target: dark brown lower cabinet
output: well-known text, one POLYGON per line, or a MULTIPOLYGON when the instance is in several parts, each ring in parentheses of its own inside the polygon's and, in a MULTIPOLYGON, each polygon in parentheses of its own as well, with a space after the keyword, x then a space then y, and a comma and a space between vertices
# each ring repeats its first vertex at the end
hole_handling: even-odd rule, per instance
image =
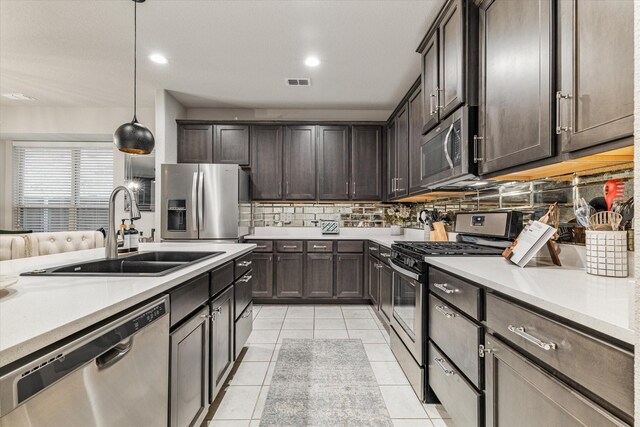
POLYGON ((330 298, 333 296, 334 254, 316 253, 311 253, 306 255, 305 277, 304 286, 304 298, 330 298))
POLYGON ((301 298, 303 295, 303 254, 299 253, 293 254, 288 254, 280 253, 276 255, 276 297, 301 298))
POLYGON ((271 298, 273 295, 273 254, 269 253, 256 253, 254 252, 252 256, 252 268, 254 277, 252 281, 253 285, 252 296, 255 298, 271 298))
POLYGON ((385 263, 381 263, 381 266, 379 270, 379 286, 380 310, 390 322, 392 315, 392 302, 393 298, 392 287, 392 269, 385 263))
POLYGON ((213 402, 217 394, 222 387, 227 374, 233 363, 235 354, 234 347, 234 288, 232 286, 210 303, 211 309, 210 342, 210 379, 209 383, 210 387, 209 403, 213 402))
POLYGON ((599 426, 628 426, 573 389, 556 379, 511 349, 501 341, 488 333, 485 337, 485 346, 490 352, 485 356, 486 380, 486 427, 504 426, 537 427, 560 426, 564 427, 599 426))
POLYGON ((373 306, 377 308, 379 303, 379 262, 373 255, 369 255, 367 264, 368 272, 368 294, 373 304, 373 306))
POLYGON ((341 254, 337 256, 336 271, 336 296, 339 298, 363 298, 363 287, 364 258, 363 254, 341 254))

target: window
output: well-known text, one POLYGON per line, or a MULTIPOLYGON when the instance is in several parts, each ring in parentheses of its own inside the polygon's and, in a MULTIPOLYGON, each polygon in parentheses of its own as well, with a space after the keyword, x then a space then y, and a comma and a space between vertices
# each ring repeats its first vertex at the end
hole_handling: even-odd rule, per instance
POLYGON ((113 187, 113 149, 111 144, 95 143, 86 144, 56 143, 39 144, 35 143, 15 143, 13 149, 13 210, 14 226, 18 229, 32 230, 36 232, 49 231, 84 230, 93 230, 103 227, 108 230, 108 200, 113 187))

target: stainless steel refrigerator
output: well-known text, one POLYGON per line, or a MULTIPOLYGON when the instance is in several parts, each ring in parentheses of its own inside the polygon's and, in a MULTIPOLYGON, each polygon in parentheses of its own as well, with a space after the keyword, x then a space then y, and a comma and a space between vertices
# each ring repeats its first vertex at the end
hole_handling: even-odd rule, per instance
POLYGON ((251 213, 251 205, 249 193, 249 177, 238 165, 228 164, 162 164, 161 169, 161 223, 161 239, 166 240, 221 240, 234 241, 250 233, 251 213))

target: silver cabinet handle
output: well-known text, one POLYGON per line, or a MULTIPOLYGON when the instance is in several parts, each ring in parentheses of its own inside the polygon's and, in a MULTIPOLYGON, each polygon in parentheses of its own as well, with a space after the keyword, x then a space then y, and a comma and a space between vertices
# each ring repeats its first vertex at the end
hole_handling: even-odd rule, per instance
POLYGON ((244 313, 246 314, 243 314, 241 318, 245 318, 249 317, 252 313, 252 310, 248 310, 244 313))
POLYGON ((313 245, 313 249, 325 249, 328 247, 325 245, 313 245))
POLYGON ((562 126, 561 121, 560 101, 563 99, 570 99, 572 98, 571 94, 565 94, 560 91, 556 91, 556 134, 560 134, 564 132, 570 132, 572 127, 566 126, 562 126))
POLYGON ((448 288, 447 286, 449 285, 446 283, 433 283, 433 286, 441 290, 447 294, 459 293, 460 292, 458 289, 452 288, 448 288))
POLYGON ((375 266, 378 270, 379 269, 383 267, 383 265, 379 263, 376 263, 375 266))
POLYGON ((237 281, 241 282, 246 283, 250 281, 251 281, 252 277, 252 275, 247 275, 249 276, 245 276, 237 281))
MULTIPOLYGON (((398 188, 398 184, 397 183, 396 185, 396 191, 405 191, 405 189, 403 188, 398 188)), ((399 181, 403 181, 405 179, 401 178, 396 178, 397 182, 398 183, 399 181)))
POLYGON ((392 256, 388 253, 381 253, 381 256, 386 258, 390 258, 392 256))
POLYGON ((451 313, 446 311, 447 307, 445 306, 439 305, 437 305, 436 304, 435 309, 441 313, 448 319, 454 318, 456 316, 455 313, 451 313))
POLYGON ((474 163, 478 163, 479 161, 483 161, 483 159, 479 154, 479 141, 484 139, 484 137, 480 137, 474 134, 473 138, 474 148, 473 146, 474 152, 473 159, 474 163))
POLYGON ((508 328, 509 331, 519 336, 532 343, 538 347, 546 351, 556 350, 557 346, 554 342, 544 342, 541 340, 526 332, 524 327, 514 327, 513 325, 509 325, 508 328))
POLYGON ((444 359, 440 358, 434 358, 434 360, 446 376, 450 376, 454 375, 455 372, 452 370, 446 368, 444 364, 445 363, 444 359))
POLYGON ((441 100, 440 93, 444 91, 445 90, 437 87, 435 88, 436 96, 436 106, 435 108, 436 112, 444 108, 444 106, 442 105, 440 105, 441 100))
POLYGON ((349 193, 349 185, 348 180, 345 184, 346 194, 348 197, 349 193))
POLYGON ((354 179, 353 183, 353 187, 352 194, 355 198, 356 194, 356 183, 354 179))
POLYGON ((297 245, 283 245, 283 249, 297 249, 297 245))
POLYGON ((257 247, 255 248, 260 249, 265 249, 268 247, 265 245, 257 245, 257 247))
POLYGON ((238 266, 245 267, 250 266, 252 263, 252 261, 240 261, 242 262, 238 262, 238 266))
POLYGON ((430 95, 429 93, 430 101, 430 116, 433 116, 437 110, 434 110, 434 99, 436 96, 435 94, 431 93, 430 95))
POLYGON ((378 249, 378 248, 370 246, 369 249, 371 251, 377 251, 378 249))

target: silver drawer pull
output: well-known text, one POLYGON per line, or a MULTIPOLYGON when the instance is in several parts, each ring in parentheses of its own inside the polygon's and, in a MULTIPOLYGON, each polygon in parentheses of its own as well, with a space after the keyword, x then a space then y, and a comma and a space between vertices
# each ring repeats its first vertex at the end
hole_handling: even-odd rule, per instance
POLYGON ((246 318, 250 316, 251 316, 252 312, 252 310, 247 310, 247 312, 245 312, 244 316, 243 314, 241 318, 246 318))
POLYGON ((509 331, 512 332, 530 342, 534 344, 540 348, 546 351, 552 350, 556 350, 557 346, 554 342, 544 342, 537 338, 531 335, 526 332, 524 327, 514 327, 513 325, 509 325, 508 328, 509 331))
POLYGON ((238 280, 239 282, 243 282, 246 283, 250 281, 251 281, 252 277, 252 275, 247 275, 249 276, 246 276, 238 280))
POLYGON ((240 261, 242 262, 238 262, 238 266, 242 267, 246 267, 251 265, 252 263, 252 261, 240 261))
POLYGON ((313 245, 313 249, 325 249, 328 247, 325 245, 313 245))
POLYGON ((381 253, 381 256, 386 258, 390 258, 392 256, 388 253, 381 253))
POLYGON ((438 305, 434 307, 436 308, 435 309, 444 315, 447 319, 453 318, 456 316, 455 313, 451 313, 446 311, 447 307, 446 306, 438 305))
POLYGON ((370 245, 369 250, 372 251, 376 251, 379 250, 375 247, 371 247, 370 245))
POLYGON ((257 245, 257 247, 255 248, 260 249, 265 249, 268 247, 265 245, 257 245))
POLYGON ((446 368, 444 364, 444 359, 440 358, 434 358, 434 360, 438 365, 446 376, 450 376, 454 375, 455 372, 452 370, 446 368))
POLYGON ((297 249, 297 245, 283 245, 283 248, 286 249, 297 249))
POLYGON ((457 290, 459 289, 451 288, 446 287, 448 286, 447 283, 433 283, 434 287, 441 290, 447 294, 457 293, 461 291, 457 290))

